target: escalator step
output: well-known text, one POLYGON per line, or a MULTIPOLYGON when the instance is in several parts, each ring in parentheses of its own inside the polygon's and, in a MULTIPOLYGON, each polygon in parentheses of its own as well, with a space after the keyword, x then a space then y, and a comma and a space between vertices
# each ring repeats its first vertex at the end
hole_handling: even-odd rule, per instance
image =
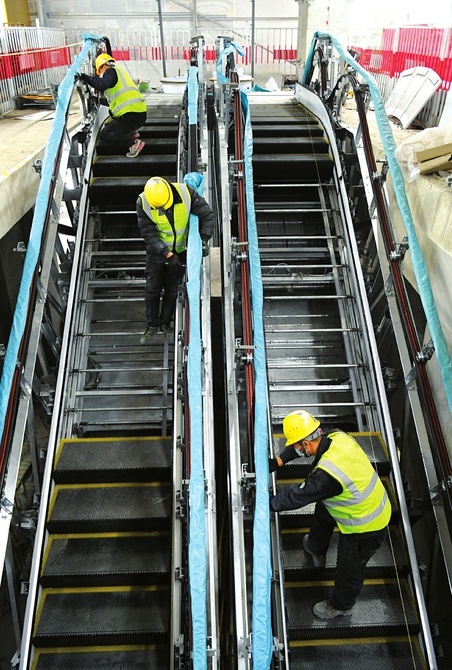
POLYGON ((334 164, 332 157, 327 154, 317 154, 313 155, 300 153, 292 154, 282 153, 278 155, 253 155, 253 176, 257 181, 272 180, 300 179, 308 181, 328 181, 332 177, 334 164))
MULTIPOLYGON (((283 531, 281 535, 282 552, 285 580, 289 582, 325 579, 334 579, 337 556, 337 550, 339 538, 339 532, 334 532, 326 558, 326 568, 315 568, 311 557, 307 555, 302 546, 302 538, 310 529, 303 529, 298 531, 283 531)), ((391 536, 387 538, 382 546, 370 560, 366 569, 366 579, 383 578, 392 578, 397 573, 400 577, 407 576, 409 571, 408 561, 400 535, 396 528, 390 528, 391 536)))
POLYGON ((167 646, 159 646, 137 646, 128 648, 120 647, 106 647, 101 650, 97 648, 92 650, 83 648, 79 649, 40 649, 36 653, 30 670, 75 670, 110 670, 160 670, 170 667, 169 651, 167 646))
POLYGON ((50 533, 73 533, 137 531, 145 531, 167 529, 170 523, 171 507, 171 485, 163 483, 146 485, 138 483, 134 485, 128 484, 95 485, 91 484, 78 486, 74 485, 66 485, 56 486, 52 496, 47 527, 50 533))
POLYGON ((168 583, 171 560, 171 539, 168 533, 145 533, 141 534, 103 534, 88 536, 50 536, 46 549, 41 577, 41 585, 45 588, 57 588, 99 586, 140 585, 160 585, 168 583))
MULTIPOLYGON (((360 445, 376 469, 380 476, 389 475, 391 468, 387 449, 380 432, 349 432, 360 445)), ((312 467, 313 457, 296 459, 278 470, 278 478, 305 478, 309 473, 312 467)), ((276 454, 280 454, 283 450, 285 446, 285 439, 283 433, 275 433, 273 436, 274 449, 276 454)))
POLYGON ((43 591, 34 634, 34 644, 38 647, 78 646, 138 644, 166 643, 168 636, 170 604, 169 591, 164 588, 136 588, 108 590, 100 589, 87 591, 75 590, 55 590, 43 591))
POLYGON ((155 140, 152 140, 152 146, 148 145, 141 152, 138 157, 132 159, 116 151, 113 155, 101 155, 96 158, 92 165, 94 177, 112 177, 130 174, 137 176, 145 174, 146 176, 149 171, 155 170, 155 165, 174 164, 176 159, 174 142, 162 140, 157 145, 155 140), (155 149, 155 153, 150 152, 155 149))
POLYGON ((252 124, 257 123, 271 124, 292 123, 302 123, 309 124, 316 123, 315 117, 311 114, 299 103, 292 99, 282 104, 261 104, 251 105, 250 109, 252 124))
POLYGON ((301 153, 310 155, 315 154, 327 154, 329 148, 327 140, 322 137, 303 137, 295 140, 287 137, 253 137, 253 159, 258 154, 278 154, 282 152, 287 156, 291 156, 290 150, 295 154, 301 153))
POLYGON ((380 637, 353 641, 344 639, 330 640, 324 640, 317 642, 290 646, 290 670, 349 670, 355 668, 362 670, 419 670, 425 670, 426 667, 417 638, 394 639, 380 637))
MULTIPOLYGON (((110 207, 114 205, 119 207, 123 210, 135 209, 136 201, 138 196, 143 190, 147 179, 153 176, 161 176, 170 181, 176 181, 176 167, 175 156, 172 161, 155 162, 152 171, 141 176, 92 178, 89 188, 89 196, 92 205, 103 205, 110 207)), ((169 159, 168 155, 165 159, 169 159)))
POLYGON ((256 123, 252 130, 253 134, 253 145, 257 138, 264 137, 274 138, 279 137, 293 138, 304 137, 319 137, 323 136, 324 132, 322 128, 315 124, 277 124, 262 124, 256 123))
POLYGON ((420 628, 418 619, 406 581, 388 580, 366 581, 351 615, 338 617, 328 621, 315 617, 311 610, 314 604, 328 598, 332 591, 332 582, 325 582, 317 584, 286 583, 286 601, 289 636, 291 640, 304 639, 352 638, 391 636, 402 636, 407 634, 416 635, 420 628), (404 597, 401 603, 401 592, 404 597))
POLYGON ((62 440, 58 448, 53 475, 54 480, 57 484, 109 482, 158 481, 169 480, 171 476, 172 454, 172 438, 158 437, 148 438, 124 438, 72 439, 62 440))
MULTIPOLYGON (((301 528, 311 526, 315 508, 315 502, 302 508, 278 513, 282 529, 291 528, 301 528)), ((387 491, 392 507, 391 523, 396 523, 399 517, 399 508, 390 484, 387 478, 383 477, 381 479, 387 491)), ((289 480, 278 480, 277 492, 282 493, 302 483, 302 479, 297 478, 289 480)))

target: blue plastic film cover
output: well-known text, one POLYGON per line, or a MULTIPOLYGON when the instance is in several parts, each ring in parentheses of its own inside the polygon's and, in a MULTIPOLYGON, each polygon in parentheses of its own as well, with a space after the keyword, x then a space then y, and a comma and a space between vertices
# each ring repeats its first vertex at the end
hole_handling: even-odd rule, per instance
MULTIPOLYGON (((202 357, 200 311, 202 248, 198 225, 198 217, 191 213, 189 221, 189 231, 187 249, 187 279, 186 286, 190 317, 189 324, 189 339, 187 361, 187 376, 190 419, 190 470, 189 493, 189 538, 188 565, 191 605, 193 640, 192 656, 194 668, 201 670, 207 669, 207 596, 206 579, 207 573, 205 503, 204 463, 203 452, 202 357)), ((197 190, 202 196, 204 185, 204 177, 198 173, 189 173, 184 178, 184 182, 197 190)))
POLYGON ((396 145, 394 140, 378 85, 372 75, 362 68, 334 36, 328 33, 316 32, 313 38, 305 68, 303 81, 306 81, 310 62, 313 57, 317 39, 329 39, 343 60, 361 75, 368 85, 374 105, 376 119, 392 178, 395 196, 407 233, 413 269, 422 303, 432 339, 449 407, 452 412, 452 362, 438 314, 424 258, 417 237, 406 193, 402 171, 395 156, 396 145))
POLYGON ((74 78, 87 56, 89 51, 92 47, 92 41, 87 40, 74 62, 69 68, 62 82, 58 88, 55 113, 43 159, 41 178, 37 195, 32 223, 17 300, 0 383, 0 436, 3 436, 6 414, 20 345, 24 332, 27 314, 30 290, 40 250, 44 225, 47 213, 49 194, 51 193, 54 168, 66 124, 66 115, 71 101, 74 85, 74 78))
POLYGON ((263 317, 263 291, 254 201, 252 164, 253 142, 248 100, 246 94, 241 92, 242 105, 246 112, 244 140, 244 165, 247 212, 249 269, 250 267, 253 328, 255 390, 254 446, 256 485, 255 512, 253 530, 253 593, 252 616, 252 657, 254 670, 266 670, 270 667, 272 655, 271 592, 271 557, 270 532, 269 481, 268 457, 269 453, 268 414, 266 363, 263 317))
POLYGON ((199 86, 198 79, 198 67, 192 66, 189 68, 187 85, 188 89, 188 113, 189 125, 196 125, 198 118, 198 90, 199 86))

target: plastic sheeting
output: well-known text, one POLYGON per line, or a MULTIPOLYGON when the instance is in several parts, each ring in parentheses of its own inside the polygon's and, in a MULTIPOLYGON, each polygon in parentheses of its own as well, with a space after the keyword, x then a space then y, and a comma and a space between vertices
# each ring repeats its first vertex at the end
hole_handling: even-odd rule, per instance
POLYGON ((241 93, 242 104, 246 112, 244 143, 244 167, 245 171, 248 233, 248 256, 251 280, 251 293, 253 312, 255 395, 254 447, 256 486, 255 512, 253 530, 253 593, 252 616, 252 657, 254 670, 266 670, 270 667, 272 654, 271 601, 271 580, 272 574, 271 561, 269 489, 269 478, 268 459, 269 449, 267 383, 265 345, 263 318, 263 291, 254 203, 252 164, 253 143, 248 100, 245 93, 241 93))
POLYGON ((224 58, 226 57, 235 50, 243 57, 245 53, 244 49, 235 43, 230 41, 227 46, 223 50, 219 56, 217 60, 217 81, 224 84, 229 81, 227 77, 220 71, 220 66, 224 58))
MULTIPOLYGON (((190 473, 189 496, 189 544, 188 551, 193 641, 192 651, 193 667, 199 670, 207 669, 207 630, 206 597, 207 553, 205 507, 205 490, 203 449, 202 358, 200 312, 202 249, 197 216, 191 214, 189 220, 189 230, 187 250, 187 278, 186 287, 190 311, 189 338, 187 364, 188 392, 190 412, 190 473)), ((204 178, 200 173, 188 173, 184 178, 184 182, 196 189, 203 196, 204 178)))
POLYGON ((190 66, 188 73, 187 85, 188 93, 188 115, 189 125, 196 125, 198 118, 197 114, 198 96, 198 66, 190 66))
POLYGON ((2 377, 0 381, 0 435, 3 436, 5 421, 20 345, 24 332, 27 315, 30 290, 39 255, 44 225, 47 213, 49 194, 51 190, 53 172, 61 141, 66 125, 66 116, 71 100, 74 84, 74 76, 79 70, 93 45, 93 41, 103 41, 102 37, 89 34, 82 34, 85 43, 80 53, 68 70, 62 82, 59 86, 54 119, 52 125, 43 160, 41 178, 36 200, 33 218, 16 305, 14 313, 12 326, 5 357, 2 377))
POLYGON ((407 233, 413 268, 420 296, 428 324, 441 374, 449 408, 452 412, 452 362, 439 318, 424 258, 417 237, 406 194, 402 172, 395 156, 396 147, 379 88, 374 78, 356 62, 335 37, 328 33, 316 32, 312 40, 303 76, 303 82, 305 82, 312 61, 316 43, 318 39, 330 39, 332 44, 343 60, 361 75, 368 85, 375 108, 375 115, 393 182, 395 196, 407 233))

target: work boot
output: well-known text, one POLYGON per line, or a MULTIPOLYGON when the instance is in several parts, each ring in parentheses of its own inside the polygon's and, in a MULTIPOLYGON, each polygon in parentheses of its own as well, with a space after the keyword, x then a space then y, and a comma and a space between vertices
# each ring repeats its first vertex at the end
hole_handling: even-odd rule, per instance
POLYGON ((144 344, 146 343, 157 333, 158 329, 156 326, 150 326, 145 330, 140 339, 140 344, 144 344))
POLYGON ((174 335, 174 328, 170 325, 162 325, 161 328, 162 333, 168 337, 173 337, 174 335))
POLYGON ((339 616, 347 616, 352 614, 353 608, 347 610, 343 610, 337 609, 332 606, 328 600, 326 600, 315 604, 313 607, 313 612, 316 617, 327 620, 335 618, 339 616))
POLYGON ((308 541, 309 535, 305 535, 302 542, 304 550, 312 557, 314 565, 317 568, 325 567, 326 561, 326 556, 313 553, 308 547, 308 541))

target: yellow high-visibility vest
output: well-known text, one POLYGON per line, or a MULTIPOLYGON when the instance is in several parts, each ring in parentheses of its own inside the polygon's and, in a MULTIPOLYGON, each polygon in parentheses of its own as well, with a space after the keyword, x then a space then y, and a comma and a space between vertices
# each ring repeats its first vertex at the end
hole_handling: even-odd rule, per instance
POLYGON ((349 435, 341 431, 336 431, 327 435, 331 440, 330 446, 320 459, 316 467, 324 470, 334 478, 344 487, 341 494, 323 501, 329 512, 335 520, 341 532, 345 534, 382 530, 389 522, 391 514, 391 505, 386 491, 377 473, 359 444, 349 435))
POLYGON ((109 109, 114 117, 119 117, 128 112, 141 112, 146 111, 146 103, 139 91, 137 86, 130 75, 115 64, 114 68, 118 76, 118 80, 115 86, 104 91, 105 96, 109 104, 109 109))
POLYGON ((191 205, 191 197, 187 186, 182 183, 176 183, 171 185, 177 190, 181 198, 181 202, 173 204, 174 216, 174 230, 169 221, 164 210, 159 210, 151 207, 144 194, 144 192, 140 194, 140 197, 143 209, 147 215, 157 226, 160 238, 171 251, 174 245, 176 254, 186 250, 188 233, 188 224, 191 205))

